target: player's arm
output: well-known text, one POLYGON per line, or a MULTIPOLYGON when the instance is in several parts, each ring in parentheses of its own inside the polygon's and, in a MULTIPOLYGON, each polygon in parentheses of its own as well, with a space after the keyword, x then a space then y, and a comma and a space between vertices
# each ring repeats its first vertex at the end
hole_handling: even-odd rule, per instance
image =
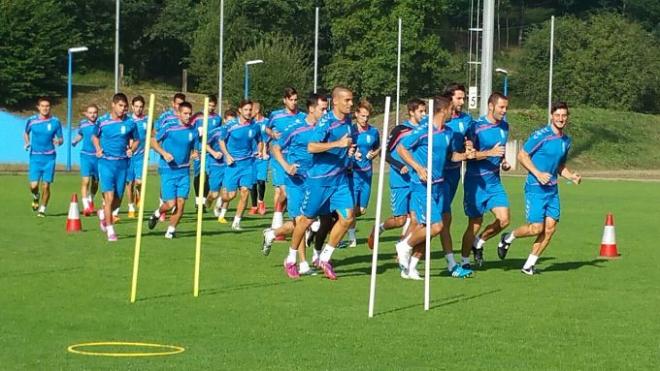
POLYGON ((165 151, 160 142, 158 139, 162 139, 164 138, 159 138, 158 134, 155 138, 151 138, 151 148, 157 153, 162 156, 163 159, 167 162, 171 162, 173 159, 173 157, 169 152, 165 151))
POLYGON ((419 135, 413 133, 408 136, 397 146, 396 150, 399 155, 402 159, 406 165, 415 170, 419 177, 421 181, 426 181, 427 177, 427 173, 426 168, 420 165, 413 157, 409 149, 413 148, 418 144, 420 139, 419 135))
POLYGON ((103 154, 103 150, 100 144, 100 142, 99 138, 100 132, 97 132, 92 135, 92 142, 96 150, 96 155, 97 157, 101 157, 103 154))
POLYGON ((24 149, 27 150, 29 149, 30 145, 30 135, 28 132, 24 132, 23 136, 24 142, 24 149))
POLYGON ((61 124, 58 119, 57 124, 57 128, 55 132, 55 135, 53 139, 53 144, 57 146, 61 146, 63 143, 64 142, 62 128, 61 124))
POLYGON ((351 138, 347 133, 343 137, 338 140, 330 142, 310 142, 308 145, 308 149, 309 153, 317 153, 326 152, 336 148, 347 148, 351 146, 352 142, 351 138))
POLYGON ((224 139, 220 139, 219 142, 220 148, 225 158, 225 162, 229 165, 233 164, 234 161, 232 156, 229 153, 227 149, 226 144, 224 139))
POLYGON ((581 176, 579 173, 572 171, 565 166, 565 164, 561 164, 559 168, 559 174, 563 177, 569 180, 575 184, 580 184, 581 182, 581 176))
POLYGON ((482 151, 475 151, 474 155, 474 159, 477 160, 481 160, 485 159, 489 157, 503 157, 505 153, 505 147, 501 144, 498 142, 495 146, 490 149, 482 151))
POLYGON ((72 146, 76 146, 83 138, 83 137, 81 133, 78 133, 74 138, 72 141, 72 146))
POLYGON ((285 160, 283 155, 282 154, 281 149, 279 144, 276 144, 271 147, 271 151, 273 155, 273 156, 289 175, 295 175, 295 174, 297 170, 297 165, 295 164, 290 164, 285 160))
POLYGON ((385 160, 397 171, 402 174, 407 174, 408 170, 407 166, 393 157, 392 154, 396 149, 396 143, 393 141, 398 140, 398 138, 402 129, 401 125, 392 129, 386 143, 387 147, 385 160))
POLYGON ((521 149, 518 154, 517 157, 518 162, 530 173, 535 177, 536 177, 540 184, 544 185, 548 183, 552 177, 550 173, 541 172, 534 164, 529 153, 525 149, 521 149))

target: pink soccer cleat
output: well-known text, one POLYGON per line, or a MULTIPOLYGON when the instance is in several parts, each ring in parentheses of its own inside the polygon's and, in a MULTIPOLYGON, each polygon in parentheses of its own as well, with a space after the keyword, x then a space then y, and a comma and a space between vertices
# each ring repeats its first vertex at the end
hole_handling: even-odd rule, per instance
POLYGON ((293 263, 287 263, 285 259, 284 264, 284 268, 285 272, 289 278, 293 279, 297 279, 301 276, 300 275, 298 271, 297 264, 293 263))
POLYGON ((333 280, 337 280, 337 277, 335 273, 332 265, 329 261, 327 262, 322 262, 321 260, 320 265, 321 269, 323 270, 324 274, 328 279, 333 280))

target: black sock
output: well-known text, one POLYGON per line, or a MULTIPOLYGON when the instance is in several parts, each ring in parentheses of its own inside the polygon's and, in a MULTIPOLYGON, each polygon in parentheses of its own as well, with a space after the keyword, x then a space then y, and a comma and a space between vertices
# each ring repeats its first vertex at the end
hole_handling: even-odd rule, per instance
POLYGON ((266 182, 262 180, 259 180, 257 184, 258 189, 257 190, 258 196, 258 200, 262 202, 264 201, 265 195, 266 186, 266 182))
POLYGON ((257 207, 257 201, 258 197, 257 192, 257 186, 258 185, 254 184, 251 189, 250 192, 252 207, 257 207))

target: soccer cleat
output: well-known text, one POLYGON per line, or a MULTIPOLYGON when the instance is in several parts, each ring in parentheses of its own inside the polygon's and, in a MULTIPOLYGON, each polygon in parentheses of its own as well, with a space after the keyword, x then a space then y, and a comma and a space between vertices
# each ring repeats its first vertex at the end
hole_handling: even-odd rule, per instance
POLYGON ((533 276, 531 275, 536 275, 541 274, 536 270, 535 266, 533 266, 527 269, 523 267, 521 270, 521 272, 527 275, 533 276))
POLYGON ((257 213, 257 207, 251 207, 249 211, 248 212, 249 215, 256 215, 257 213))
POLYGON ((407 269, 402 269, 400 272, 400 277, 404 279, 409 279, 408 272, 407 274, 407 269))
POLYGON ((357 241, 358 240, 354 239, 349 242, 348 247, 351 247, 352 248, 357 246, 357 241))
POLYGON ((408 279, 413 280, 423 280, 425 279, 421 277, 418 270, 416 269, 412 269, 407 272, 408 279))
POLYGON ((261 202, 258 206, 258 213, 261 215, 265 215, 267 211, 266 212, 266 208, 265 203, 261 202))
POLYGON ((324 273, 325 277, 331 280, 337 280, 337 277, 335 273, 332 265, 329 261, 325 262, 321 261, 320 266, 324 273))
POLYGON ((349 242, 345 240, 341 240, 337 246, 337 249, 344 249, 348 247, 349 247, 349 242))
POLYGON ((307 267, 307 269, 305 270, 303 269, 299 269, 299 275, 304 276, 314 276, 318 275, 318 271, 315 269, 311 267, 307 267))
POLYGON ((510 233, 503 233, 501 236, 500 242, 498 243, 497 254, 498 252, 498 257, 502 260, 504 260, 508 252, 508 248, 510 247, 511 243, 506 242, 507 239, 510 235, 510 233))
POLYGON ((411 251, 404 247, 399 242, 396 246, 397 256, 399 264, 399 267, 401 271, 407 271, 409 264, 411 255, 411 251))
POLYGON ((136 212, 134 211, 129 211, 128 214, 128 218, 131 219, 135 219, 136 217, 136 212))
POLYGON ((289 278, 294 279, 298 279, 300 276, 296 263, 288 263, 285 259, 284 264, 284 268, 285 272, 289 278))
POLYGON ((113 225, 114 224, 118 224, 120 222, 121 218, 118 216, 113 215, 112 218, 113 225))
POLYGON ((477 267, 482 267, 483 265, 483 248, 479 249, 477 249, 474 247, 472 247, 472 251, 474 255, 475 263, 477 267))
POLYGON ((312 260, 312 266, 318 269, 321 269, 320 260, 317 258, 312 260))
POLYGON ((37 211, 39 207, 39 196, 38 194, 36 198, 33 197, 33 199, 31 205, 33 211, 37 211))
POLYGON ((213 213, 215 217, 220 217, 220 210, 217 208, 213 208, 213 213))
POLYGON ((243 231, 243 230, 240 226, 240 224, 232 223, 231 228, 231 230, 239 232, 239 231, 243 231))
POLYGON ((218 217, 218 223, 223 224, 228 224, 228 221, 223 217, 218 217))
POLYGON ((370 250, 373 250, 375 241, 375 227, 373 227, 371 232, 367 240, 367 245, 370 250))
POLYGON ((148 221, 148 228, 151 230, 153 230, 159 221, 159 218, 152 214, 149 218, 148 221))
POLYGON ((100 230, 104 233, 108 232, 107 231, 106 225, 104 220, 100 220, 99 223, 100 230))
POLYGON ((272 229, 268 228, 263 230, 262 255, 263 253, 264 257, 269 255, 272 247, 273 240, 271 239, 267 236, 272 229))
POLYGON ((108 242, 114 242, 118 241, 118 238, 116 234, 109 234, 107 238, 108 242))
POLYGON ((472 277, 473 273, 474 272, 470 269, 466 269, 462 267, 457 264, 454 267, 451 271, 451 276, 455 278, 463 278, 472 277))
POLYGON ((166 232, 165 234, 165 238, 170 239, 174 239, 176 236, 176 232, 166 232))
POLYGON ((44 217, 46 216, 45 213, 46 212, 40 211, 37 213, 37 217, 45 218, 44 217))
POLYGON ((465 270, 472 270, 471 264, 469 263, 464 263, 466 264, 462 264, 461 267, 465 270))
POLYGON ((93 209, 88 207, 83 210, 83 215, 87 217, 91 216, 92 214, 93 216, 94 211, 93 209))

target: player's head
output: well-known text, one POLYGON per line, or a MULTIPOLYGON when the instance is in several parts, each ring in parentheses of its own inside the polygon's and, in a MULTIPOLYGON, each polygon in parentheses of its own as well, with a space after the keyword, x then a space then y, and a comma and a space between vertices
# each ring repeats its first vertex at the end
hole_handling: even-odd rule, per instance
POLYGON ((355 118, 357 122, 360 126, 367 126, 368 122, 370 116, 373 111, 373 107, 370 102, 365 99, 359 102, 357 108, 355 112, 355 118))
POLYGON ((569 115, 569 109, 567 103, 561 101, 554 103, 551 107, 551 121, 553 126, 562 131, 568 123, 569 115))
POLYGON ((44 117, 48 117, 50 115, 51 107, 51 102, 50 98, 46 97, 40 97, 37 99, 37 103, 36 107, 40 115, 44 117))
POLYGON ((506 114, 508 106, 508 97, 503 94, 499 92, 493 92, 488 99, 488 114, 493 120, 499 121, 503 119, 506 114))
POLYGON ((144 112, 145 102, 144 98, 140 95, 138 95, 132 99, 131 104, 132 110, 134 114, 138 117, 142 116, 144 112))
POLYGON ((296 89, 292 87, 286 87, 283 92, 283 103, 286 109, 290 111, 291 112, 295 112, 297 109, 298 94, 296 89))
POLYGON ((214 113, 216 109, 217 105, 217 97, 214 95, 210 95, 209 98, 209 106, 208 104, 209 109, 209 113, 214 113))
POLYGON ((182 93, 175 93, 172 99, 172 107, 175 112, 179 111, 178 110, 178 106, 185 101, 186 101, 186 95, 182 93))
POLYGON ((450 83, 445 89, 442 95, 443 96, 450 99, 452 102, 452 110, 456 113, 460 113, 465 102, 466 90, 464 85, 456 83, 450 83))
POLYGON ((240 117, 243 121, 247 121, 252 119, 252 108, 253 102, 249 99, 244 99, 239 102, 238 109, 238 113, 240 117))
POLYGON ((309 116, 316 122, 327 112, 328 102, 327 97, 314 93, 313 93, 307 98, 306 105, 307 111, 309 116))
POLYGON ((253 101, 252 108, 252 116, 253 118, 257 118, 261 116, 261 105, 259 102, 255 101, 253 101))
POLYGON ((237 113, 235 110, 231 109, 227 109, 224 113, 223 120, 226 122, 236 118, 237 117, 237 113))
POLYGON ((185 125, 190 125, 191 123, 192 111, 193 111, 192 104, 186 101, 182 101, 178 106, 177 113, 178 119, 185 125))
POLYGON ((439 126, 444 125, 445 121, 451 116, 452 107, 452 103, 451 99, 444 96, 437 96, 433 98, 433 122, 435 126, 439 126))
POLYGON ((407 106, 408 114, 411 121, 416 124, 420 122, 422 118, 426 115, 426 103, 422 100, 418 98, 413 98, 407 102, 407 106))
POLYGON ((88 104, 85 110, 84 114, 87 119, 92 122, 96 122, 96 121, 98 117, 98 112, 99 110, 97 105, 95 104, 88 104))
POLYGON ((345 115, 349 115, 351 113, 353 104, 353 95, 352 91, 348 88, 343 86, 335 86, 332 91, 333 110, 338 113, 345 115))
POLYGON ((128 109, 128 99, 126 95, 122 93, 115 93, 112 99, 112 110, 113 114, 117 117, 123 117, 126 113, 128 109))

